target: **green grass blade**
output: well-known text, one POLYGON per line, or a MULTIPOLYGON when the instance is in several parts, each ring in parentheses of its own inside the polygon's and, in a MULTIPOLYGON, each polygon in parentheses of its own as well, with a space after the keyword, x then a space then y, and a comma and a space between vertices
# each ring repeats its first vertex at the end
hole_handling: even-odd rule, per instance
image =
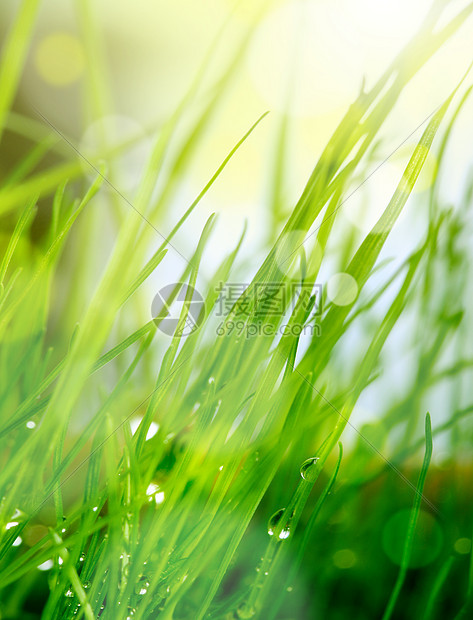
POLYGON ((417 484, 417 490, 410 516, 409 522, 404 545, 401 563, 399 573, 396 582, 385 611, 383 615, 383 620, 389 620, 393 613, 398 598, 406 577, 412 551, 415 530, 423 496, 422 495, 429 465, 431 460, 433 446, 430 416, 427 412, 425 423, 425 431, 426 443, 425 454, 422 467, 417 484))
POLYGON ((20 80, 30 41, 30 37, 39 5, 39 0, 24 0, 19 8, 18 14, 3 46, 0 62, 0 140, 4 131, 5 123, 5 119, 12 103, 20 80))

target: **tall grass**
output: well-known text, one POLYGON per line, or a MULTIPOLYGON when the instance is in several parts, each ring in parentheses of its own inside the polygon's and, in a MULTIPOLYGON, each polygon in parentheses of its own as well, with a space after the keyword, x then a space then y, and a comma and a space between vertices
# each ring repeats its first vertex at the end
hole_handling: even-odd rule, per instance
MULTIPOLYGON (((27 132, 33 147, 0 190, 0 214, 17 222, 3 251, 0 267, 1 398, 0 553, 1 612, 6 617, 81 618, 289 618, 414 617, 423 609, 429 617, 467 617, 472 599, 463 555, 453 545, 472 517, 457 519, 464 501, 460 487, 438 509, 436 485, 428 485, 432 438, 446 433, 454 445, 473 406, 454 399, 446 423, 426 427, 427 454, 416 486, 425 394, 448 381, 454 395, 472 366, 464 335, 466 250, 460 241, 472 195, 468 187, 455 211, 442 205, 437 190, 448 139, 468 95, 467 76, 436 110, 426 110, 419 138, 392 197, 371 231, 362 240, 347 234, 339 217, 342 201, 368 173, 367 163, 385 122, 407 84, 473 11, 470 5, 440 28, 441 6, 436 2, 423 27, 373 86, 354 101, 329 140, 302 193, 251 282, 220 325, 214 316, 222 283, 237 283, 242 271, 239 255, 245 237, 237 238, 205 286, 199 277, 202 262, 210 257, 216 217, 212 215, 185 256, 185 267, 169 301, 178 295, 182 282, 198 288, 205 300, 199 328, 181 339, 178 332, 189 316, 188 296, 173 338, 162 333, 159 318, 142 320, 143 285, 173 251, 176 232, 192 224, 192 213, 266 120, 264 113, 236 143, 170 233, 161 231, 162 218, 198 150, 201 136, 224 97, 252 35, 247 32, 198 114, 191 114, 210 59, 222 43, 220 36, 177 110, 160 129, 135 196, 124 196, 112 167, 117 150, 102 144, 101 160, 85 162, 97 176, 85 191, 84 159, 69 139, 43 117, 19 118, 10 108, 19 80, 38 3, 23 2, 4 46, 0 70, 0 132, 27 132), (377 423, 359 428, 350 420, 357 402, 383 372, 384 352, 402 322, 414 324, 410 335, 416 342, 415 379, 394 403, 379 403, 377 423), (440 167, 429 197, 429 214, 417 235, 417 246, 393 272, 382 259, 387 241, 431 152, 435 152, 440 167), (87 280, 81 272, 102 249, 91 247, 92 257, 84 257, 86 244, 101 229, 96 210, 109 195, 116 234, 110 255, 93 293, 81 288, 87 280), (419 573, 409 568, 420 509, 442 522, 444 545, 433 563, 419 573), (330 301, 324 284, 321 300, 314 295, 330 260, 356 285, 356 296, 344 306, 330 301), (413 505, 411 516, 396 545, 404 550, 398 569, 383 553, 380 533, 394 511, 413 505), (34 247, 28 243, 37 208, 51 202, 48 231, 34 247), (67 160, 38 172, 35 165, 51 147, 69 141, 67 160), (286 294, 279 312, 271 313, 263 298, 276 290, 286 294), (341 363, 353 333, 361 342, 341 363), (184 139, 177 129, 188 117, 194 119, 184 139), (342 451, 345 431, 355 433, 356 441, 342 451), (300 336, 298 326, 316 325, 311 335, 300 336), (343 601, 336 594, 346 576, 343 601)), ((88 79, 90 109, 99 118, 110 104, 94 65, 88 79)), ((272 192, 276 224, 282 216, 280 185, 287 128, 282 127, 272 192)), ((89 3, 79 3, 88 54, 98 54, 99 42, 89 3)))

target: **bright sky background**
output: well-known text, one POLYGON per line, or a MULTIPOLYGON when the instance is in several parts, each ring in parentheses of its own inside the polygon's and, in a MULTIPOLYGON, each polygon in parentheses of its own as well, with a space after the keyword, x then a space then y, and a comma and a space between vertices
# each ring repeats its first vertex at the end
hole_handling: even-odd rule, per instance
MULTIPOLYGON (((258 257, 268 239, 267 191, 275 135, 282 113, 288 112, 290 119, 286 187, 287 212, 294 205, 321 151, 349 104, 355 99, 364 78, 369 88, 396 54, 419 27, 433 0, 240 0, 159 1, 143 0, 95 0, 91 5, 108 68, 102 77, 110 95, 110 111, 104 123, 109 139, 117 140, 141 133, 144 140, 121 163, 118 185, 131 199, 153 137, 148 128, 159 126, 172 112, 186 90, 217 33, 226 24, 212 62, 210 77, 217 75, 249 25, 260 20, 237 78, 211 123, 198 154, 162 227, 169 229, 243 133, 267 109, 270 113, 194 214, 191 235, 201 228, 211 211, 219 212, 219 233, 212 244, 217 258, 237 239, 246 218, 249 224, 247 256, 258 257)), ((95 150, 97 121, 87 116, 83 106, 83 85, 87 70, 80 23, 75 8, 79 3, 56 0, 43 0, 20 94, 22 101, 38 108, 59 128, 71 136, 87 155, 95 150)), ((378 160, 371 163, 373 169, 433 111, 458 82, 471 61, 473 23, 471 18, 410 83, 386 124, 378 160)), ((366 233, 387 203, 421 129, 343 206, 343 218, 366 233)), ((443 186, 446 200, 455 200, 462 190, 469 167, 471 140, 466 139, 473 134, 473 105, 471 101, 464 110, 452 140, 443 186)), ((421 195, 429 186, 429 173, 436 165, 432 157, 415 191, 421 195)), ((454 15, 468 2, 452 0, 444 18, 454 15)), ((6 0, 1 9, 12 14, 17 7, 15 0, 6 0)), ((184 245, 192 242, 192 237, 176 240, 184 245)))

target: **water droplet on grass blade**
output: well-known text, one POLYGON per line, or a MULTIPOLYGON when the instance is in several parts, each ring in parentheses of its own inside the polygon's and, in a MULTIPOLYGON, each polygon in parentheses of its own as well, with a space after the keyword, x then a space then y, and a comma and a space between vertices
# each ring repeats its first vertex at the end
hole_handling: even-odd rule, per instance
POLYGON ((75 595, 74 594, 71 588, 70 588, 65 592, 65 596, 69 598, 71 598, 75 595))
POLYGON ((150 483, 147 488, 146 493, 149 496, 151 496, 155 494, 159 490, 159 486, 158 485, 154 483, 150 483))
POLYGON ((170 594, 170 588, 166 583, 162 583, 158 588, 157 592, 158 596, 164 599, 165 598, 170 594))
MULTIPOLYGON (((271 536, 275 535, 275 533, 278 529, 278 525, 286 509, 282 508, 273 514, 269 521, 268 526, 268 534, 271 536)), ((278 537, 281 540, 287 539, 290 534, 290 529, 289 524, 286 524, 284 528, 279 532, 278 537)))
POLYGON ((273 534, 274 536, 274 529, 275 529, 283 514, 285 509, 283 508, 273 514, 268 523, 268 534, 272 536, 273 534))
POLYGON ((303 479, 309 482, 314 482, 318 475, 319 471, 317 465, 318 460, 319 462, 319 457, 311 457, 302 463, 300 470, 301 475, 303 479))
POLYGON ((24 512, 17 508, 14 512, 11 518, 13 522, 14 521, 21 521, 26 519, 26 515, 24 512))
POLYGON ((18 525, 19 523, 16 521, 11 521, 5 525, 5 530, 8 530, 18 525))
POLYGON ((148 588, 150 584, 149 580, 145 577, 142 577, 138 582, 135 587, 135 594, 139 595, 143 595, 147 593, 148 588))
POLYGON ((255 609, 247 603, 245 602, 239 606, 237 610, 237 614, 238 618, 243 619, 248 619, 254 617, 255 613, 255 609))

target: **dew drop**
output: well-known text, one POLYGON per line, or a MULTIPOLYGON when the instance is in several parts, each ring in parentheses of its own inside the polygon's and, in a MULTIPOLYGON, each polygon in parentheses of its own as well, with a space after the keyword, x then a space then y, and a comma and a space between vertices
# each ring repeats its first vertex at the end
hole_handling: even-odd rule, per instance
POLYGON ((162 584, 162 585, 158 587, 157 593, 159 597, 164 598, 165 598, 169 595, 170 591, 170 587, 165 583, 162 584))
POLYGON ((319 472, 317 465, 319 458, 317 457, 311 457, 302 463, 300 470, 301 475, 303 479, 309 482, 314 482, 318 476, 319 472))
POLYGON ((152 483, 147 487, 146 494, 150 496, 153 495, 158 492, 159 488, 158 484, 152 483))
POLYGON ((82 563, 85 561, 86 555, 84 552, 82 553, 81 554, 79 558, 79 562, 82 563))
POLYGON ((285 509, 283 507, 273 514, 269 521, 268 526, 268 533, 270 536, 274 535, 274 529, 275 529, 283 514, 285 509))
POLYGON ((8 530, 18 525, 19 523, 16 521, 11 521, 5 525, 5 530, 8 530))
POLYGON ((86 589, 90 588, 91 584, 90 581, 85 581, 83 584, 83 588, 86 589))
POLYGON ((13 522, 14 521, 18 521, 23 520, 26 518, 26 514, 19 509, 17 507, 14 512, 11 518, 13 522))
POLYGON ((71 598, 75 595, 74 594, 71 588, 70 588, 65 592, 65 596, 69 598, 71 598))
POLYGON ((34 429, 36 427, 36 423, 32 420, 30 420, 26 423, 26 427, 29 429, 34 429))
POLYGON ((139 595, 143 595, 147 593, 148 588, 150 584, 149 580, 145 577, 142 577, 138 582, 135 587, 135 594, 139 595))
POLYGON ((47 571, 54 567, 53 566, 53 561, 49 559, 50 560, 47 560, 41 564, 37 566, 37 569, 41 571, 47 571))
MULTIPOLYGON (((286 509, 282 508, 273 514, 269 521, 268 526, 268 534, 273 537, 278 527, 278 525, 286 509)), ((290 529, 289 524, 285 524, 287 525, 279 532, 279 539, 283 540, 288 538, 290 534, 290 529)))
POLYGON ((21 545, 22 543, 22 538, 18 536, 14 541, 13 540, 12 546, 16 547, 21 545))
POLYGON ((237 612, 238 618, 243 619, 248 619, 254 617, 255 613, 255 611, 254 607, 250 606, 248 603, 244 602, 238 607, 237 612))

